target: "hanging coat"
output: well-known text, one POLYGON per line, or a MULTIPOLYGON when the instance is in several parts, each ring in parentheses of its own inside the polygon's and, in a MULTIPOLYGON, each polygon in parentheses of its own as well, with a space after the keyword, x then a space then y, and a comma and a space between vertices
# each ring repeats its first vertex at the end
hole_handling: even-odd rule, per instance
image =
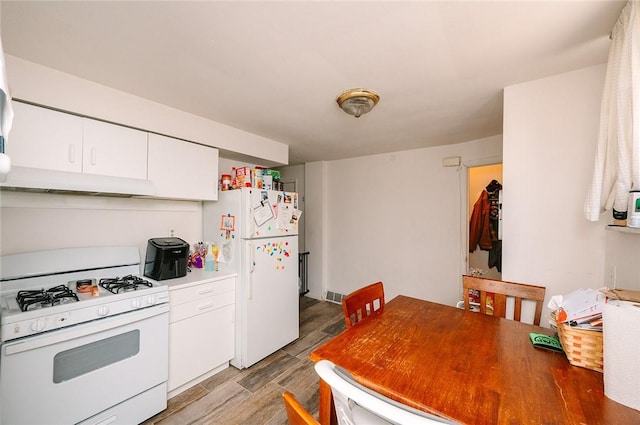
POLYGON ((500 199, 500 193, 502 186, 498 181, 494 179, 487 185, 474 205, 474 207, 470 221, 469 242, 469 251, 474 252, 478 244, 482 250, 489 251, 488 268, 496 267, 499 272, 501 271, 502 243, 499 239, 500 199))
POLYGON ((492 244, 490 220, 490 210, 491 206, 489 200, 487 191, 483 190, 475 204, 473 210, 470 220, 469 237, 469 252, 474 252, 478 244, 482 250, 491 250, 493 245, 492 244))

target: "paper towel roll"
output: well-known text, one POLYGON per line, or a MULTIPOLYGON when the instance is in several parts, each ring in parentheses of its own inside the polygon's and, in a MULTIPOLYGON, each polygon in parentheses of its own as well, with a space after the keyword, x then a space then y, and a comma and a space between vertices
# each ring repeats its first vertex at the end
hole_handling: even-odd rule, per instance
POLYGON ((9 156, 3 153, 0 153, 0 182, 5 182, 7 178, 7 176, 11 169, 11 161, 9 156))
POLYGON ((603 333, 604 381, 605 396, 615 401, 640 411, 640 308, 637 303, 610 300, 603 308, 603 333))

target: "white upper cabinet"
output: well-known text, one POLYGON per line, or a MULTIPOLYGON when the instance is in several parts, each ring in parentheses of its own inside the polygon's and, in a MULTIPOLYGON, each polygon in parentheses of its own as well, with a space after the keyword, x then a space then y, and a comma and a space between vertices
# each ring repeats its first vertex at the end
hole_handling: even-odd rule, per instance
POLYGON ((6 151, 11 158, 13 165, 17 166, 64 171, 82 172, 82 159, 83 119, 77 116, 13 101, 14 116, 13 127, 7 142, 6 151))
POLYGON ((14 120, 7 147, 7 152, 16 166, 62 171, 141 179, 147 179, 147 133, 145 132, 18 102, 13 102, 14 120))
POLYGON ((154 185, 156 189, 156 196, 179 199, 208 200, 217 200, 218 194, 218 149, 150 133, 149 138, 148 161, 148 178, 154 185))
POLYGON ((13 180, 1 185, 28 188, 107 192, 108 183, 116 181, 111 178, 130 179, 131 184, 144 181, 153 185, 153 191, 146 188, 135 188, 119 193, 185 200, 218 200, 218 149, 80 116, 19 102, 14 102, 15 121, 5 148, 16 168, 12 176, 13 180), (32 176, 42 170, 53 170, 59 174, 55 183, 50 176, 44 184, 32 176), (94 179, 112 179, 98 187, 94 179), (67 175, 68 172, 81 173, 84 185, 80 185, 80 176, 67 175), (18 176, 17 168, 22 168, 23 173, 18 176))
POLYGON ((142 179, 147 179, 147 133, 142 131, 85 118, 84 123, 83 164, 83 172, 93 174, 142 179))

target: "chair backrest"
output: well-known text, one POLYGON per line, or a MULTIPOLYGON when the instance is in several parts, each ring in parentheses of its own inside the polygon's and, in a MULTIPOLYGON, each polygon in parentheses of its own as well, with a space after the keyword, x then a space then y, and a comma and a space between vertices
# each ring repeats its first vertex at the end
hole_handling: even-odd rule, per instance
POLYGON ((361 288, 344 297, 342 301, 342 309, 345 317, 346 327, 348 328, 352 326, 376 312, 382 312, 384 305, 384 290, 382 282, 377 282, 361 288))
POLYGON ((357 383, 349 373, 342 369, 337 367, 331 362, 327 360, 322 360, 315 364, 315 369, 321 379, 330 386, 334 401, 338 425, 386 425, 391 424, 414 425, 428 425, 443 423, 452 424, 452 422, 402 404, 386 397, 357 383))
POLYGON ((487 314, 487 294, 494 294, 489 296, 493 298, 493 315, 500 317, 506 317, 506 300, 510 297, 514 298, 514 320, 521 321, 522 300, 530 300, 535 302, 535 310, 533 322, 536 326, 540 324, 542 309, 546 291, 545 287, 527 284, 517 283, 478 277, 463 275, 463 297, 466 310, 471 310, 471 305, 469 299, 469 290, 472 289, 480 292, 479 309, 481 313, 487 314))
POLYGON ((286 391, 283 393, 283 397, 289 425, 319 425, 319 423, 298 401, 292 393, 286 391))

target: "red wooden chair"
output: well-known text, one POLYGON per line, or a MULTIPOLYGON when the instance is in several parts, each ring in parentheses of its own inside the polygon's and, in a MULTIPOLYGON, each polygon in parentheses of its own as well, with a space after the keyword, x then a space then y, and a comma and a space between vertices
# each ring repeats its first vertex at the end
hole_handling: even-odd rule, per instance
POLYGON ((346 327, 348 328, 374 314, 382 312, 385 304, 383 282, 376 282, 355 291, 344 297, 342 301, 342 309, 345 317, 346 327))
POLYGON ((320 425, 318 421, 300 404, 292 393, 286 391, 283 393, 283 397, 289 425, 320 425))

